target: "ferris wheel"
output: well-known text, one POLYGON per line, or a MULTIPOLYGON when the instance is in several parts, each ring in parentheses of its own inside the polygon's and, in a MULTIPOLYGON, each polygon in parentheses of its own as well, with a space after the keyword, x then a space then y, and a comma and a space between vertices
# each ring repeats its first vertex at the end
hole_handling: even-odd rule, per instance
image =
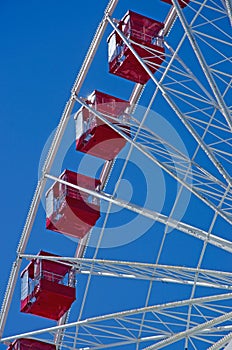
POLYGON ((131 8, 127 8, 123 0, 110 0, 105 10, 76 80, 46 157, 18 247, 16 260, 13 265, 2 306, 0 319, 1 341, 10 350, 45 349, 168 349, 201 350, 232 349, 232 275, 231 268, 232 180, 231 176, 232 164, 231 150, 232 142, 231 92, 232 86, 232 48, 231 41, 232 7, 231 0, 156 0, 154 5, 162 10, 158 13, 142 14, 138 4, 131 3, 131 8), (31 254, 27 246, 41 201, 45 206, 47 232, 67 237, 75 247, 75 255, 62 256, 55 251, 49 252, 38 246, 38 254, 31 254), (19 280, 21 284, 20 309, 24 317, 42 317, 52 322, 35 330, 29 322, 27 331, 5 336, 4 330, 12 300, 15 296, 15 287, 19 280), (99 84, 89 96, 82 96, 83 87, 88 84, 87 75, 94 75, 96 70, 90 70, 98 54, 108 47, 108 69, 102 79, 111 79, 111 91, 103 90, 99 84), (77 170, 71 158, 73 153, 79 153, 77 170), (112 93, 112 86, 121 86, 121 96, 112 93), (75 141, 70 135, 69 129, 75 130, 75 141))

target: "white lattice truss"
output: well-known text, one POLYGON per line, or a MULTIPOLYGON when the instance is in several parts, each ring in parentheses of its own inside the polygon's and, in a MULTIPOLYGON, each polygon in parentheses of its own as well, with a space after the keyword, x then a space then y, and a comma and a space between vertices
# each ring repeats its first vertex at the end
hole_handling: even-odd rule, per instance
MULTIPOLYGON (((75 258, 63 258, 66 264, 71 264, 76 270, 77 274, 88 274, 88 279, 77 322, 69 323, 67 315, 61 319, 57 326, 1 339, 3 343, 22 337, 35 337, 44 334, 48 342, 54 343, 54 338, 58 348, 71 349, 98 349, 118 347, 134 344, 136 349, 160 349, 175 343, 184 341, 184 349, 198 349, 199 341, 202 349, 222 349, 232 340, 232 305, 231 301, 232 293, 218 294, 218 290, 231 291, 232 272, 216 271, 202 268, 202 261, 209 243, 231 254, 232 242, 219 233, 213 233, 216 220, 219 216, 228 223, 232 223, 231 160, 232 133, 231 102, 232 75, 232 38, 231 34, 232 12, 231 0, 192 0, 183 11, 179 6, 177 0, 173 0, 173 5, 165 21, 165 61, 154 76, 149 68, 153 64, 148 60, 157 53, 149 47, 146 59, 141 59, 131 45, 131 43, 115 25, 112 16, 118 1, 111 0, 106 9, 74 85, 70 99, 66 106, 44 165, 42 176, 37 186, 17 251, 18 256, 13 265, 1 312, 0 327, 2 336, 20 268, 22 258, 31 258, 35 256, 24 254, 45 185, 48 178, 57 181, 63 182, 50 171, 67 124, 76 103, 86 107, 100 119, 124 137, 131 146, 118 182, 119 183, 133 149, 140 151, 180 184, 178 195, 171 212, 167 215, 149 210, 115 197, 117 186, 112 194, 106 194, 103 185, 100 193, 81 189, 108 202, 108 209, 97 246, 92 258, 77 258, 80 254, 78 249, 75 258), (112 26, 150 76, 151 80, 154 84, 154 91, 146 110, 139 123, 132 111, 130 115, 131 138, 123 129, 122 125, 112 124, 109 118, 90 108, 79 95, 80 90, 108 24, 112 26), (110 212, 113 203, 145 216, 164 225, 164 235, 155 264, 104 260, 96 259, 110 212), (145 304, 142 308, 81 320, 92 276, 105 277, 128 278, 132 281, 138 279, 150 281, 145 304), (178 116, 196 143, 191 159, 147 127, 145 121, 157 98, 162 98, 163 102, 178 116), (159 260, 167 234, 167 230, 169 226, 203 241, 202 249, 195 267, 188 267, 161 265, 159 260), (183 222, 177 222, 172 218, 183 188, 187 189, 212 210, 213 217, 207 231, 183 222), (191 289, 190 297, 186 300, 167 303, 160 305, 148 306, 153 283, 167 283, 189 285, 191 289), (196 288, 205 287, 217 292, 214 296, 195 298, 196 288), (174 31, 176 24, 183 28, 174 44, 169 38, 169 32, 174 31), (198 164, 198 155, 203 150, 209 166, 198 164), (185 58, 187 47, 190 56, 185 58)), ((134 107, 134 111, 142 93, 146 93, 146 87, 137 84, 132 92, 130 101, 134 107)), ((86 246, 88 237, 81 242, 86 246)), ((114 165, 109 163, 109 169, 114 165)), ((75 188, 80 187, 69 184, 75 188)))
MULTIPOLYGON (((232 293, 215 295, 210 297, 198 298, 190 300, 186 300, 147 307, 105 315, 71 323, 65 325, 65 331, 62 345, 64 349, 97 349, 110 348, 132 344, 142 344, 147 349, 161 349, 168 344, 172 344, 181 340, 188 336, 192 343, 196 339, 200 339, 204 342, 209 345, 213 344, 215 339, 220 339, 223 335, 232 330, 232 325, 228 321, 232 316, 232 308, 225 302, 231 299, 232 293), (188 317, 188 307, 192 306, 192 318, 188 330, 186 330, 186 321, 188 317), (142 317, 146 320, 140 337, 138 337, 142 317), (74 331, 77 325, 79 329, 78 334, 74 331)), ((56 332, 64 326, 60 325, 55 327, 34 331, 28 333, 2 339, 3 342, 7 343, 13 339, 24 337, 28 337, 37 339, 36 336, 44 334, 47 342, 51 342, 56 332)))

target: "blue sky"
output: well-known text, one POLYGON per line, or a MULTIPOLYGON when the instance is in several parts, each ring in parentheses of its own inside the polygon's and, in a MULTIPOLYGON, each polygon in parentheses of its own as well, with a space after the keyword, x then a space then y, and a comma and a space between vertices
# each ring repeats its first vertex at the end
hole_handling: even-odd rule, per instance
MULTIPOLYGON (((10 271, 11 265, 15 258, 18 243, 40 171, 39 165, 44 156, 43 149, 58 122, 70 93, 76 75, 84 58, 107 2, 103 1, 97 3, 92 0, 83 3, 71 0, 67 3, 60 1, 29 1, 19 2, 15 1, 0 3, 0 43, 1 47, 0 66, 0 89, 1 93, 0 114, 0 158, 2 166, 1 175, 2 191, 1 211, 2 251, 0 255, 1 279, 0 300, 2 300, 10 271)), ((88 298, 88 306, 84 313, 84 317, 111 312, 137 306, 143 306, 147 289, 144 283, 137 281, 135 294, 131 281, 114 279, 94 280, 88 298)), ((131 243, 112 248, 99 250, 98 258, 103 258, 154 262, 163 233, 163 225, 156 223, 152 225, 148 223, 149 230, 131 243)), ((124 99, 128 99, 133 87, 132 83, 109 75, 107 71, 107 52, 104 38, 80 94, 86 96, 96 88, 124 99)), ((34 253, 43 249, 59 254, 74 256, 76 243, 58 234, 46 231, 44 210, 41 205, 29 242, 27 253, 34 253)), ((171 232, 161 259, 162 263, 191 264, 195 266, 202 243, 177 232, 175 238, 171 232)), ((145 202, 143 178, 148 178, 151 171, 146 160, 135 153, 124 177, 124 182, 117 196, 125 194, 132 197, 134 202, 141 205, 145 202)), ((16 334, 23 331, 45 327, 55 323, 27 315, 19 315, 19 285, 18 283, 6 327, 6 335, 16 334)), ((115 16, 121 17, 129 8, 161 21, 165 18, 169 5, 161 4, 158 0, 153 3, 147 1, 142 2, 125 0, 116 10, 115 16)), ((213 213, 192 196, 188 209, 184 217, 185 221, 207 230, 213 213)), ((70 149, 64 160, 63 167, 80 168, 85 172, 98 171, 102 162, 95 162, 91 157, 87 158, 70 149)), ((190 289, 171 285, 164 288, 159 285, 152 295, 151 302, 158 303, 186 297, 190 289)), ((224 253, 215 261, 215 254, 220 254, 217 248, 210 247, 206 252, 205 267, 229 269, 229 254, 224 253)), ((166 214, 170 211, 176 191, 173 180, 165 177, 165 190, 167 195, 160 205, 166 214)), ((176 118, 175 127, 189 153, 196 143, 189 136, 176 118)), ((121 160, 116 163, 107 191, 112 192, 116 182, 118 172, 129 149, 128 145, 120 155, 121 160)), ((156 166, 154 170, 154 178, 149 179, 149 189, 154 197, 163 197, 160 188, 154 188, 154 182, 162 178, 156 166)), ((135 217, 124 210, 111 217, 109 227, 117 226, 120 215, 126 221, 135 217)), ((85 285, 85 278, 81 277, 78 286, 78 298, 71 319, 75 319, 75 313, 79 308, 85 285)), ((226 236, 230 226, 218 218, 215 228, 226 236)), ((169 110, 165 105, 157 107, 157 111, 170 122, 169 110)), ((123 235, 136 228, 132 225, 117 234, 123 235)), ((97 226, 97 231, 103 222, 104 214, 97 226)), ((141 230, 148 225, 145 218, 141 230)), ((88 255, 93 255, 93 248, 89 248, 88 255)))

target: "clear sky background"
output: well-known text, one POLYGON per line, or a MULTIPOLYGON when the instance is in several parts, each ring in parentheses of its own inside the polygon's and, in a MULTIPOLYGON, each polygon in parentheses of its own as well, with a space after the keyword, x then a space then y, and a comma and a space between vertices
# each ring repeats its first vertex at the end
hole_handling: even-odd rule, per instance
MULTIPOLYGON (((16 250, 37 181, 43 148, 58 123, 66 102, 69 98, 72 85, 90 44, 96 28, 102 17, 107 1, 53 1, 18 1, 0 1, 0 103, 1 219, 1 245, 0 264, 1 268, 0 301, 3 298, 12 263, 16 256, 16 250)), ((84 317, 107 313, 144 305, 148 283, 136 281, 134 286, 131 281, 114 279, 94 279, 84 317)), ((152 198, 161 198, 156 204, 158 210, 160 205, 163 213, 169 214, 177 190, 162 193, 163 186, 153 187, 156 180, 165 187, 165 191, 175 185, 172 180, 162 177, 158 169, 154 169, 154 177, 150 178, 151 170, 146 160, 142 157, 135 154, 124 178, 124 184, 117 196, 132 196, 134 202, 141 205, 147 200, 144 194, 147 179, 152 198)), ((101 249, 98 256, 106 258, 154 262, 163 232, 162 225, 156 223, 146 232, 147 222, 144 218, 141 230, 143 235, 129 244, 113 248, 101 249)), ((106 43, 104 39, 81 92, 84 97, 96 88, 124 99, 129 99, 134 84, 108 75, 106 43)), ((58 254, 73 256, 77 243, 58 234, 45 231, 45 211, 40 207, 26 253, 35 253, 41 249, 47 250, 58 254)), ((162 257, 162 263, 178 264, 195 267, 202 243, 178 233, 173 240, 171 232, 162 257)), ((53 325, 50 321, 19 313, 20 290, 18 283, 6 327, 5 336, 53 325)), ((168 5, 155 1, 125 1, 117 9, 115 14, 119 19, 129 8, 163 22, 169 8, 168 5)), ((183 220, 207 230, 213 214, 192 196, 189 206, 183 220)), ((151 301, 155 303, 187 298, 191 289, 173 285, 157 286, 151 301)), ((65 157, 63 168, 67 166, 74 170, 81 166, 85 173, 97 172, 100 163, 95 164, 93 159, 81 157, 71 148, 65 157)), ((209 247, 204 263, 206 267, 229 269, 229 254, 221 253, 218 249, 209 247), (215 253, 219 257, 215 261, 215 253)), ((190 153, 195 144, 176 118, 174 124, 184 145, 190 153)), ((118 220, 133 221, 134 216, 124 211, 113 215, 108 227, 116 228, 118 220)), ((85 285, 85 278, 81 276, 78 286, 78 300, 75 305, 71 320, 75 320, 75 314, 79 308, 85 285)), ((112 181, 108 186, 107 191, 112 193, 118 174, 123 160, 119 160, 112 175, 112 181)), ((215 229, 226 237, 230 227, 219 219, 215 229)), ((126 234, 132 235, 127 241, 133 241, 133 230, 138 226, 134 224, 118 232, 121 237, 126 234)), ((166 118, 168 109, 165 105, 157 107, 159 113, 166 118)), ((103 222, 103 217, 97 224, 96 236, 103 222)), ((119 156, 124 159, 129 146, 119 156)), ((93 254, 93 249, 89 248, 88 255, 93 254)), ((152 199, 148 198, 149 208, 152 199)), ((209 293, 203 289, 202 294, 209 293)), ((111 32, 109 28, 106 36, 111 32)), ((170 123, 170 114, 167 119, 170 123)))

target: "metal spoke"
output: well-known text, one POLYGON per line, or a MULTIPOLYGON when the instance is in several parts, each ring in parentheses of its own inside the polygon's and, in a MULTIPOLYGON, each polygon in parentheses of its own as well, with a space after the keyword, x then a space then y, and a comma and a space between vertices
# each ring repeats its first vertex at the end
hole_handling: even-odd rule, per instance
POLYGON ((190 285, 194 284, 195 276, 198 275, 196 283, 199 286, 213 288, 219 288, 227 290, 232 290, 232 273, 228 272, 220 271, 207 270, 199 268, 190 268, 179 266, 172 266, 156 264, 150 264, 135 262, 116 261, 95 259, 63 257, 48 257, 40 255, 41 256, 26 254, 21 254, 19 257, 29 259, 44 259, 54 261, 62 261, 76 269, 76 273, 85 274, 90 274, 102 277, 111 277, 148 280, 165 282, 168 283, 176 283, 190 285))

